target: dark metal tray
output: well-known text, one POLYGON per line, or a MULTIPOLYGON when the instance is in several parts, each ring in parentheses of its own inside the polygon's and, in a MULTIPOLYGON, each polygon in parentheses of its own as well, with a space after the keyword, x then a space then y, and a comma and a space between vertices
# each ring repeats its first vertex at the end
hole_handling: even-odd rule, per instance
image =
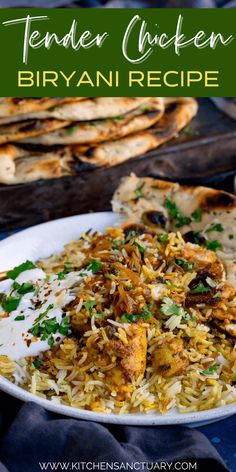
POLYGON ((121 165, 109 168, 82 170, 75 176, 52 180, 41 181, 20 185, 10 186, 0 185, 0 231, 32 225, 45 221, 86 212, 106 210, 110 208, 110 202, 112 195, 122 176, 129 175, 132 171, 141 176, 154 176, 169 180, 174 180, 189 184, 219 186, 233 192, 233 178, 236 173, 236 122, 215 108, 210 99, 199 99, 199 113, 183 133, 182 131, 179 136, 160 148, 143 156, 129 160, 121 165))

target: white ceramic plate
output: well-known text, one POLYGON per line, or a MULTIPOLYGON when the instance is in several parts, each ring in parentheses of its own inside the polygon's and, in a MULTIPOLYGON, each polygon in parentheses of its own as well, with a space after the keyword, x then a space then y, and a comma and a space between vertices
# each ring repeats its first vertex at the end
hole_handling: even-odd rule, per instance
MULTIPOLYGON (((49 256, 61 251, 64 244, 79 237, 80 233, 92 228, 96 230, 104 231, 107 226, 111 226, 119 222, 117 216, 108 211, 102 213, 88 214, 65 218, 35 226, 14 235, 0 242, 0 271, 9 269, 28 259, 34 261, 40 258, 49 256)), ((32 394, 15 385, 4 378, 0 376, 0 389, 15 397, 23 401, 34 401, 47 409, 60 414, 82 419, 108 423, 134 425, 159 425, 186 424, 190 426, 198 426, 223 419, 236 413, 236 404, 231 405, 195 413, 181 414, 174 410, 163 416, 156 413, 146 414, 129 414, 121 415, 111 414, 107 415, 100 413, 90 412, 80 409, 58 404, 48 400, 43 399, 32 394)))

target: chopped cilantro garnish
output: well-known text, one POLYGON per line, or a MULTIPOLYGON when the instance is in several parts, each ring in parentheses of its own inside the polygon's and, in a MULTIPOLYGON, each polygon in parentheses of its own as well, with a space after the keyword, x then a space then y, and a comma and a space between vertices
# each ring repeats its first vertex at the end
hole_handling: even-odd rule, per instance
POLYGON ((54 306, 53 304, 50 304, 45 311, 41 313, 35 321, 31 330, 33 336, 37 336, 40 332, 40 323, 42 320, 54 306))
POLYGON ((134 244, 138 249, 140 254, 143 255, 145 254, 145 248, 137 241, 135 241, 134 244))
POLYGON ((25 319, 25 316, 23 315, 19 315, 13 319, 15 320, 13 321, 20 321, 25 319))
POLYGON ((160 233, 157 237, 158 242, 163 243, 167 241, 168 239, 168 234, 166 233, 160 233))
POLYGON ((104 317, 104 313, 95 313, 93 314, 94 318, 99 319, 103 319, 104 317))
POLYGON ((14 280, 18 277, 19 274, 27 270, 28 270, 32 269, 36 267, 34 263, 28 260, 27 261, 23 263, 18 266, 15 267, 11 270, 7 272, 7 277, 14 280))
POLYGON ((48 339, 48 344, 51 348, 54 344, 54 340, 53 336, 50 336, 48 339))
POLYGON ((196 318, 194 316, 190 316, 189 313, 185 312, 185 313, 182 317, 182 322, 195 321, 196 318))
POLYGON ((122 243, 122 242, 123 241, 115 240, 114 239, 112 249, 115 250, 119 249, 119 248, 122 243))
POLYGON ((63 271, 59 272, 57 275, 59 280, 64 280, 66 275, 67 274, 73 271, 74 269, 73 265, 69 262, 66 262, 64 265, 64 267, 63 271))
POLYGON ((43 317, 46 315, 53 305, 49 305, 48 309, 43 313, 39 316, 41 316, 40 321, 38 316, 38 321, 34 324, 32 329, 30 330, 34 337, 40 335, 42 341, 46 339, 51 347, 54 343, 54 339, 52 335, 53 334, 57 333, 57 332, 63 335, 67 335, 69 330, 69 317, 63 317, 61 323, 57 323, 56 317, 54 317, 50 319, 42 320, 42 315, 43 317))
POLYGON ((208 249, 215 252, 216 251, 222 248, 222 247, 221 243, 216 240, 210 240, 205 243, 207 249, 208 249))
POLYGON ((171 219, 176 220, 176 227, 179 228, 190 223, 191 222, 191 218, 184 216, 182 216, 175 202, 167 198, 165 201, 164 205, 165 207, 168 211, 171 218, 171 219))
POLYGON ((88 311, 90 311, 92 309, 96 302, 96 300, 90 300, 84 303, 85 310, 86 309, 88 311))
POLYGON ((27 282, 20 285, 15 280, 13 284, 13 289, 17 291, 18 293, 22 295, 26 294, 35 290, 34 286, 32 284, 28 283, 27 282))
POLYGON ((69 318, 70 317, 66 316, 64 317, 63 317, 61 322, 59 326, 58 325, 58 329, 59 333, 66 336, 68 333, 70 324, 69 326, 69 318))
POLYGON ((178 208, 176 204, 176 203, 171 200, 167 198, 165 201, 164 205, 166 209, 168 209, 170 215, 172 219, 179 219, 180 215, 179 209, 178 208))
POLYGON ((135 189, 135 194, 137 199, 142 198, 144 198, 144 194, 142 188, 143 190, 144 183, 142 184, 135 189))
POLYGON ((126 239, 124 243, 126 244, 130 242, 131 239, 137 236, 137 234, 134 230, 130 230, 132 231, 129 231, 126 237, 126 239))
POLYGON ((96 260, 92 260, 89 265, 88 268, 88 270, 90 270, 94 273, 96 273, 100 271, 102 267, 102 263, 100 261, 96 260))
POLYGON ((191 291, 192 294, 206 293, 211 291, 211 289, 210 288, 205 286, 202 282, 199 282, 197 286, 193 289, 191 291))
POLYGON ((6 312, 10 312, 16 310, 20 302, 21 298, 22 297, 14 297, 10 295, 9 296, 5 295, 4 295, 1 302, 2 307, 6 312))
POLYGON ((224 231, 223 226, 219 223, 216 224, 211 226, 206 230, 207 233, 213 231, 219 232, 223 232, 224 231))
POLYGON ((192 220, 188 217, 182 216, 181 215, 178 219, 177 223, 175 225, 176 228, 179 228, 183 226, 188 225, 191 221, 192 220))
POLYGON ((36 358, 32 363, 36 369, 39 369, 41 365, 42 361, 40 359, 36 358))
POLYGON ((197 208, 192 214, 191 217, 193 221, 200 222, 202 218, 202 210, 201 208, 197 208))
POLYGON ((188 260, 176 258, 174 261, 175 263, 176 264, 184 269, 189 270, 187 271, 192 271, 194 267, 194 264, 187 261, 188 260))
POLYGON ((66 132, 70 135, 74 133, 76 130, 77 129, 76 126, 71 126, 67 128, 66 127, 66 132))
POLYGON ((144 307, 142 311, 139 313, 133 314, 125 313, 121 316, 121 320, 128 323, 133 323, 139 320, 140 319, 146 320, 150 318, 152 315, 152 314, 148 307, 144 307))
POLYGON ((228 237, 230 240, 234 239, 234 235, 233 234, 229 234, 228 237))
POLYGON ((183 216, 180 212, 180 211, 175 202, 167 198, 165 201, 164 205, 165 207, 168 211, 171 218, 171 219, 176 221, 175 227, 178 228, 183 227, 181 226, 188 225, 191 221, 195 221, 197 222, 201 221, 202 217, 202 212, 201 208, 197 208, 192 214, 191 217, 185 216, 183 216))
POLYGON ((213 375, 217 370, 219 366, 218 365, 215 365, 211 366, 208 368, 202 371, 203 374, 206 375, 213 375))
POLYGON ((187 312, 185 312, 184 308, 180 305, 176 303, 169 297, 165 297, 164 296, 163 301, 160 307, 161 314, 168 318, 174 315, 177 316, 185 317, 187 316, 187 312))

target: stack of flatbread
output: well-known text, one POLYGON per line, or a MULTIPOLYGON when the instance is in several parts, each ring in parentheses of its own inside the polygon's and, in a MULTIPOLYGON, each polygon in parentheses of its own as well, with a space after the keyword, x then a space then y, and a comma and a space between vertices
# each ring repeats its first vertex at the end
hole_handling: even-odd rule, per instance
POLYGON ((143 97, 117 98, 0 98, 0 183, 7 184, 14 184, 27 182, 43 179, 58 178, 65 175, 75 175, 80 167, 79 163, 84 163, 90 167, 113 166, 154 149, 176 136, 181 129, 185 127, 197 112, 197 102, 191 98, 149 98, 143 97))

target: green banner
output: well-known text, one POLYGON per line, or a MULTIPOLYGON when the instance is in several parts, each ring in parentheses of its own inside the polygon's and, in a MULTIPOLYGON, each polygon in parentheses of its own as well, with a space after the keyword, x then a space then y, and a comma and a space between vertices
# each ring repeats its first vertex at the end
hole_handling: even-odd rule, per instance
POLYGON ((236 9, 173 9, 0 9, 1 72, 0 77, 1 95, 21 97, 62 96, 236 96, 236 40, 235 36, 236 22, 236 9))

